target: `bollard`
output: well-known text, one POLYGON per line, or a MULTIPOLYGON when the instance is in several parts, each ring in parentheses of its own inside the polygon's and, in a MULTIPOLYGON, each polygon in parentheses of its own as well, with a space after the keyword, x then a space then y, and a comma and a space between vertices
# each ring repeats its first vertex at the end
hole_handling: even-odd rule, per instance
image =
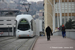
POLYGON ((14 36, 14 26, 12 26, 12 33, 13 35, 11 36, 14 36))

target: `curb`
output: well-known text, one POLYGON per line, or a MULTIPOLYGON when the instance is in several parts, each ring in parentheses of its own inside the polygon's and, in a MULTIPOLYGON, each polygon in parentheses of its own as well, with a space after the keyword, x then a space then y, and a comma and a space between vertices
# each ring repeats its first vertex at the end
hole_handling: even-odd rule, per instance
POLYGON ((29 50, 33 50, 34 47, 36 42, 39 37, 37 36, 31 46, 29 50))

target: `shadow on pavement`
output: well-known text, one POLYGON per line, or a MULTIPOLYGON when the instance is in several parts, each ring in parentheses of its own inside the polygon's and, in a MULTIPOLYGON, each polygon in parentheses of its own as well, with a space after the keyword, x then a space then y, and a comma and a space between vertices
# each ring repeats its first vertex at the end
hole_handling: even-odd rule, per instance
POLYGON ((20 37, 17 39, 31 39, 37 37, 35 36, 33 37, 20 37))

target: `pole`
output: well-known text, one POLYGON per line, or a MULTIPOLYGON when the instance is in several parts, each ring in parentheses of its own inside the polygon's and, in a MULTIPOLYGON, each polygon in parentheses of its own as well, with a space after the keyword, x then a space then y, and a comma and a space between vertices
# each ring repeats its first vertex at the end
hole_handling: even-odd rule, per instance
POLYGON ((12 34, 14 37, 14 26, 12 26, 12 34))
POLYGON ((54 0, 54 4, 53 11, 53 32, 55 32, 55 0, 54 0))
POLYGON ((9 35, 9 25, 8 27, 8 37, 9 35))
POLYGON ((60 0, 59 1, 59 7, 60 19, 60 27, 62 24, 62 16, 61 9, 61 5, 60 0))
POLYGON ((57 12, 57 26, 59 29, 59 15, 58 4, 56 3, 57 8, 56 6, 57 10, 56 8, 57 12))
POLYGON ((27 8, 25 7, 27 13, 28 15, 29 9, 31 4, 28 3, 29 7, 27 8))

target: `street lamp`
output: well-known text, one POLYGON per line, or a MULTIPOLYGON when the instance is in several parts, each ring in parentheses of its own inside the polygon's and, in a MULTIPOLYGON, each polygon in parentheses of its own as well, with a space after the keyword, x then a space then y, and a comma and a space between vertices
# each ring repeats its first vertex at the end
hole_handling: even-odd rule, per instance
POLYGON ((27 2, 23 2, 22 5, 26 7, 25 8, 27 13, 28 14, 31 3, 27 2))

